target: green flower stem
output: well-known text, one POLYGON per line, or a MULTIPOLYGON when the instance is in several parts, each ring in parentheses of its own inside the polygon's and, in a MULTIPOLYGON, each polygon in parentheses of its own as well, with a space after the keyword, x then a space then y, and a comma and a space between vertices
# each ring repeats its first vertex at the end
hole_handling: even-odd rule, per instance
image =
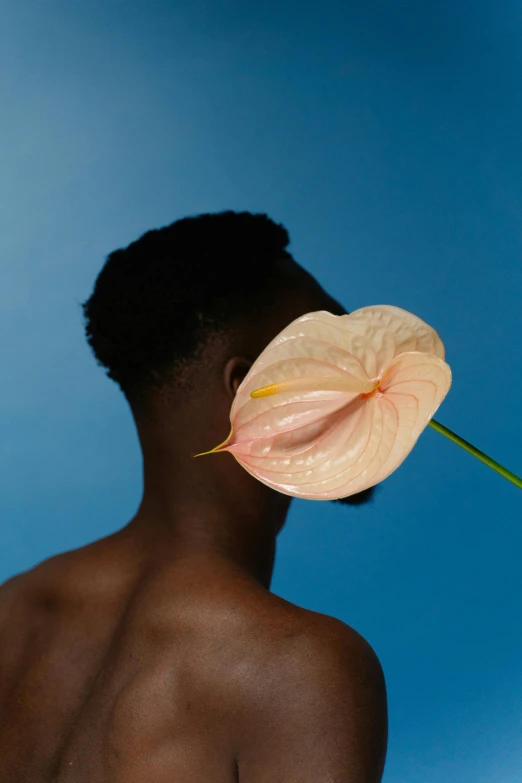
POLYGON ((443 425, 433 419, 428 423, 431 427, 452 441, 457 444, 483 462, 498 473, 522 489, 522 479, 507 469, 459 436, 443 425))

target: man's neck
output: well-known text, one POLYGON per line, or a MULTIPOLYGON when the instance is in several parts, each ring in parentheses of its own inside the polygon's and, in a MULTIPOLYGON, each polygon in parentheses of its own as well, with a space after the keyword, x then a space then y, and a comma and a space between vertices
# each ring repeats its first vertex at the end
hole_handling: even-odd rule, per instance
POLYGON ((201 444, 219 436, 205 420, 200 423, 204 431, 210 430, 210 436, 201 437, 193 422, 196 417, 187 415, 186 420, 165 418, 158 423, 151 420, 137 426, 143 458, 143 496, 138 510, 129 527, 146 549, 161 559, 204 555, 241 570, 269 590, 274 565, 276 538, 286 519, 291 499, 267 487, 252 476, 228 452, 194 458, 201 444))
POLYGON ((152 512, 151 507, 142 503, 135 516, 126 527, 127 534, 135 540, 147 561, 155 563, 204 558, 236 571, 240 571, 269 590, 274 566, 276 544, 276 536, 265 530, 261 531, 247 526, 240 531, 238 525, 228 524, 214 514, 209 514, 206 518, 204 510, 172 519, 167 519, 152 512))

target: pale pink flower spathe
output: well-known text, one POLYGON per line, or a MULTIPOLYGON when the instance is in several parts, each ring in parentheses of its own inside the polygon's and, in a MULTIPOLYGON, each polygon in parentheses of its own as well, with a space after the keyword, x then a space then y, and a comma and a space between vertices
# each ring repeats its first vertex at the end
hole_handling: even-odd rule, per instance
POLYGON ((352 495, 378 483, 391 474, 405 459, 446 395, 451 385, 451 370, 446 362, 444 345, 435 330, 416 316, 396 306, 378 305, 359 309, 347 315, 335 316, 325 311, 309 313, 292 322, 262 352, 239 387, 230 412, 232 430, 226 441, 211 452, 229 451, 248 472, 267 485, 287 495, 316 500, 329 500, 352 495))

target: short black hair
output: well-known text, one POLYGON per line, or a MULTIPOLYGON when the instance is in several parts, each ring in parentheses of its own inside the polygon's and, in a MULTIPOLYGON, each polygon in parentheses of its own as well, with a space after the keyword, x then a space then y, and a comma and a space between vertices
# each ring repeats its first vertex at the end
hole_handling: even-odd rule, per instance
POLYGON ((277 284, 277 261, 284 258, 292 258, 287 250, 290 240, 285 227, 272 221, 266 214, 226 211, 218 213, 207 213, 180 219, 165 227, 149 231, 125 248, 116 250, 109 255, 95 282, 92 294, 82 305, 86 337, 98 363, 106 368, 108 377, 116 382, 133 408, 146 403, 151 391, 172 383, 172 371, 196 357, 211 335, 228 331, 243 318, 266 309, 277 284))

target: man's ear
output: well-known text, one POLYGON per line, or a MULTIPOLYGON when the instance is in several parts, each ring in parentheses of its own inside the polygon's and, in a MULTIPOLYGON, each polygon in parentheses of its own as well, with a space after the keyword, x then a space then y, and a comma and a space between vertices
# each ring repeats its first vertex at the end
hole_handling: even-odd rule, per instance
POLYGON ((253 362, 244 357, 234 357, 229 359, 224 368, 224 381, 226 390, 229 396, 233 399, 235 397, 238 388, 252 365, 253 362))

